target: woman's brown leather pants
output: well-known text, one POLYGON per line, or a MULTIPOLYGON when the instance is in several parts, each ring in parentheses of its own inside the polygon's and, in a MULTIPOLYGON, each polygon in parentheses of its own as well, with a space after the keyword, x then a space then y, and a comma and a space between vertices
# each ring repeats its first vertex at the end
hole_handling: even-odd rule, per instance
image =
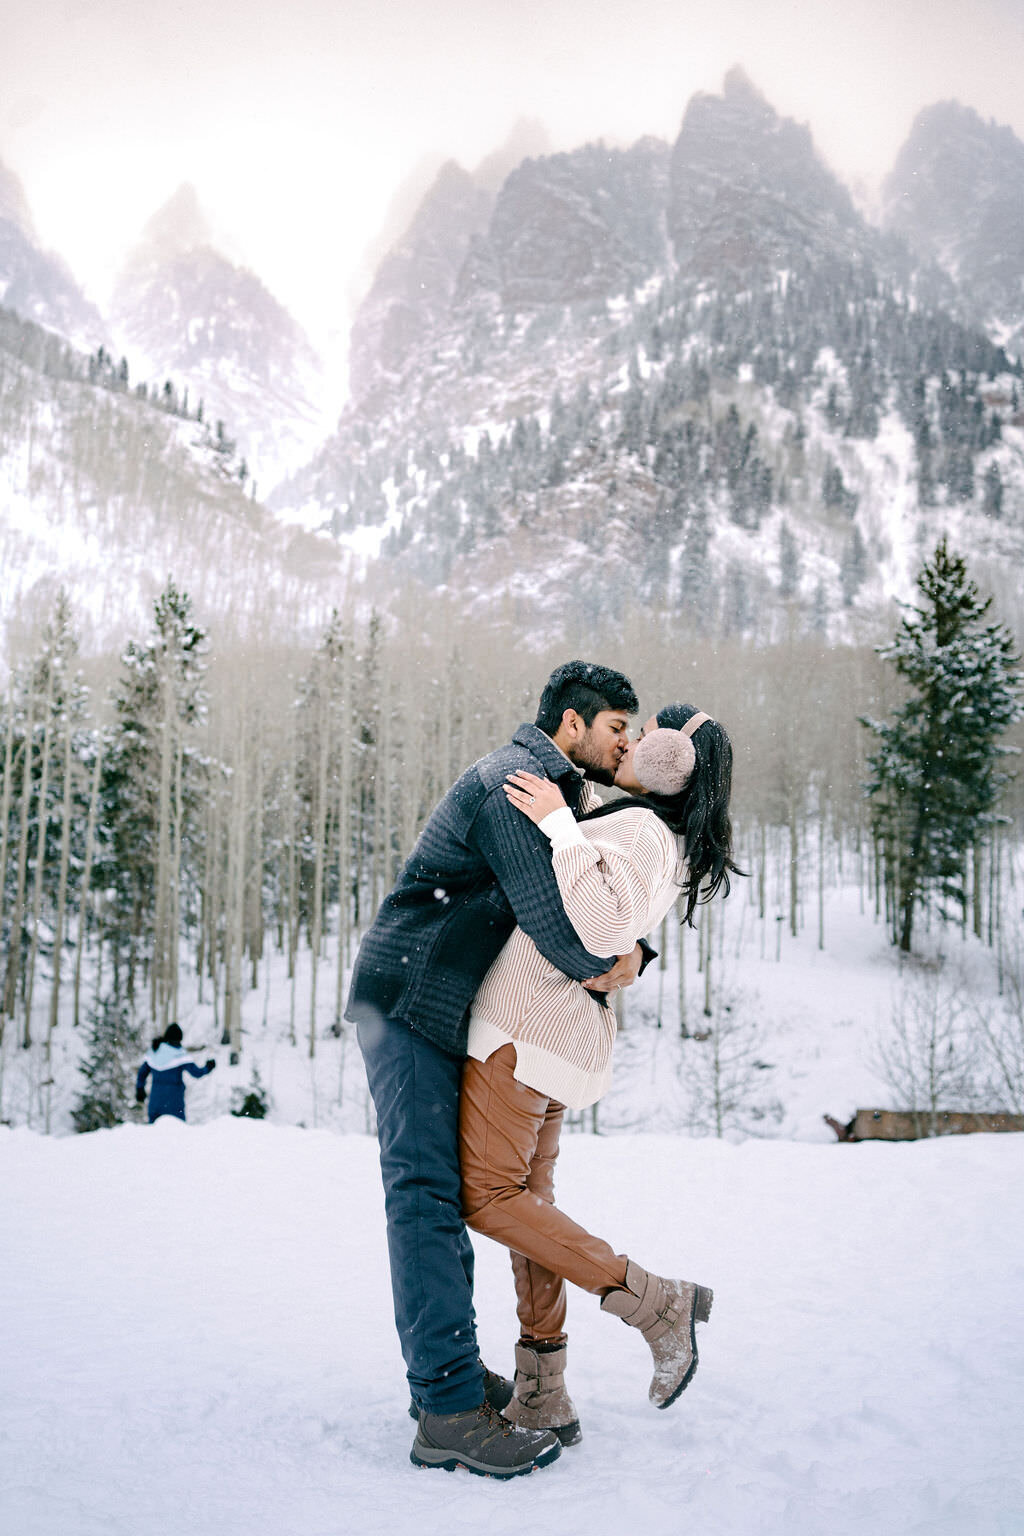
POLYGON ((575 1223, 554 1206, 554 1177, 564 1106, 515 1079, 516 1049, 511 1043, 498 1049, 485 1063, 469 1058, 464 1065, 460 1104, 460 1145, 463 1209, 467 1225, 511 1249, 522 1338, 547 1341, 563 1339, 566 1310, 565 1279, 598 1296, 625 1285, 627 1259, 575 1223))

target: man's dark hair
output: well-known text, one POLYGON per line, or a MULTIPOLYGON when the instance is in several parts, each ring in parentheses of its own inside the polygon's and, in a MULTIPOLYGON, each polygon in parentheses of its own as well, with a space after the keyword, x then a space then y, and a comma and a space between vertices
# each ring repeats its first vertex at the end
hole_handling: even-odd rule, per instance
POLYGON ((551 737, 558 731, 565 709, 574 709, 589 728, 600 711, 617 710, 634 715, 639 708, 638 699, 629 680, 624 674, 609 668, 579 660, 573 660, 558 667, 550 676, 541 696, 535 725, 551 737))

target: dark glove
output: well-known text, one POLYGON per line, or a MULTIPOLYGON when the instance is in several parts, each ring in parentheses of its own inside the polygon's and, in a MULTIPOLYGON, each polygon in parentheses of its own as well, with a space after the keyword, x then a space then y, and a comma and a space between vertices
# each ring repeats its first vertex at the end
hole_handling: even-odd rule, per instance
POLYGON ((207 1071, 212 1071, 216 1066, 216 1060, 212 1057, 207 1059, 205 1064, 207 1071))
POLYGON ((144 1088, 137 1088, 135 1096, 135 1100, 136 1104, 141 1105, 145 1103, 145 1099, 146 1097, 144 1088))

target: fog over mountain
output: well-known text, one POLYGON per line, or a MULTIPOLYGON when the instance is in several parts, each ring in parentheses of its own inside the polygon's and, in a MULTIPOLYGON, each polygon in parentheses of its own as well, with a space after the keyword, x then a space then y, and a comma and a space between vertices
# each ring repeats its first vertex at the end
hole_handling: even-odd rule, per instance
POLYGON ((43 249, 35 229, 29 204, 20 180, 0 162, 0 303, 80 344, 98 343, 106 336, 105 324, 92 304, 88 302, 65 263, 57 256, 43 249))

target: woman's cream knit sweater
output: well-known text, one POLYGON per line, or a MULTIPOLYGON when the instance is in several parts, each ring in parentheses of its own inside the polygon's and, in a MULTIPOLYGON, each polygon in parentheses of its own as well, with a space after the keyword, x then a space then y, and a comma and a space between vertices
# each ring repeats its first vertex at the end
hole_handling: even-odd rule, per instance
MULTIPOLYGON (((468 1054, 481 1062, 511 1040, 516 1046, 516 1079, 568 1106, 581 1109, 597 1101, 610 1087, 616 1021, 611 1008, 548 962, 522 930, 517 928, 486 974, 471 1008, 468 1054)), ((637 941, 660 923, 678 895, 685 873, 678 839, 653 812, 640 806, 629 806, 593 821, 577 824, 568 808, 551 813, 539 824, 551 840, 553 866, 565 909, 582 942, 594 955, 630 954, 637 941)))

